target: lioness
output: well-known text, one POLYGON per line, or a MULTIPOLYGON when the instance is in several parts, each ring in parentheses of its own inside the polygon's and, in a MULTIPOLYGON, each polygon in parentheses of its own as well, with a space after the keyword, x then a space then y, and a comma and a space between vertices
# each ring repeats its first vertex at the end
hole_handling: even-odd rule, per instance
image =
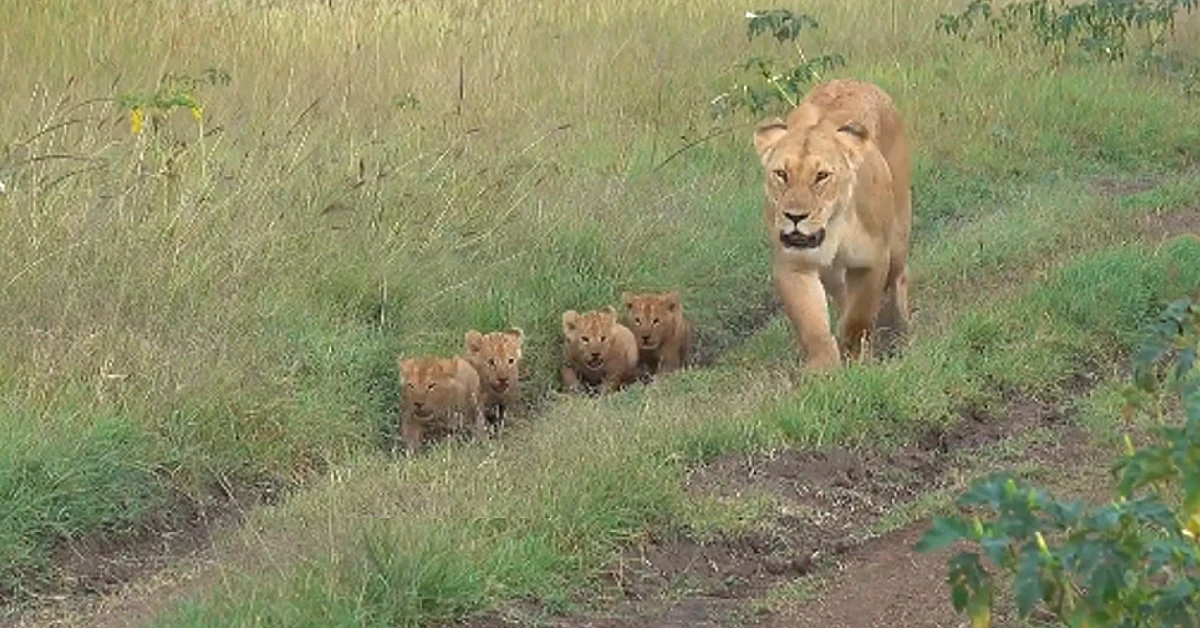
POLYGON ((688 357, 692 336, 692 327, 685 317, 679 293, 672 291, 660 294, 624 292, 621 297, 628 311, 632 324, 631 328, 638 344, 639 354, 639 365, 652 375, 665 374, 681 367, 688 357))
POLYGON ((602 309, 581 314, 573 310, 565 312, 562 316, 564 339, 561 375, 564 392, 578 392, 581 382, 593 387, 598 386, 602 392, 615 392, 636 379, 638 359, 638 346, 633 334, 627 327, 618 322, 615 309, 609 306, 602 309))
POLYGON ((469 428, 476 439, 486 437, 486 426, 480 398, 480 379, 474 367, 460 357, 443 358, 434 356, 399 359, 399 367, 403 381, 401 408, 401 436, 411 452, 419 452, 423 447, 423 437, 427 431, 444 432, 459 432, 469 428))
POLYGON ((784 120, 774 119, 760 123, 752 139, 764 169, 766 200, 764 214, 772 245, 772 270, 776 287, 811 368, 820 369, 838 366, 843 358, 856 359, 876 323, 880 350, 891 351, 907 330, 909 317, 906 266, 911 224, 910 163, 903 122, 890 97, 875 85, 851 80, 834 80, 815 87, 784 120), (841 353, 831 330, 826 299, 827 290, 838 312, 841 353))
POLYGON ((506 330, 484 334, 472 329, 465 334, 466 359, 474 366, 480 377, 482 388, 482 401, 486 418, 496 432, 502 430, 506 417, 507 411, 518 402, 520 395, 520 376, 519 372, 522 356, 524 333, 520 328, 513 327, 506 330))

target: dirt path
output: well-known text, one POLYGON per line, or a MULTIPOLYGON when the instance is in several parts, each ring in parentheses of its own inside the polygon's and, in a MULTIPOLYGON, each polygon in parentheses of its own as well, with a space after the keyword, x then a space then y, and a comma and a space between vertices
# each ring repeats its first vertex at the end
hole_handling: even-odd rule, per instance
POLYGON ((890 451, 831 449, 816 451, 789 450, 761 456, 723 456, 690 474, 686 489, 696 497, 728 502, 765 499, 770 511, 744 531, 713 535, 682 533, 678 538, 650 538, 631 548, 608 569, 602 596, 582 603, 591 609, 569 616, 551 616, 521 605, 459 624, 475 628, 521 625, 563 628, 781 626, 863 627, 902 626, 907 628, 959 626, 944 583, 946 554, 916 555, 910 548, 928 524, 922 503, 932 495, 958 493, 971 478, 990 471, 1020 467, 1062 492, 1075 493, 1099 485, 1104 466, 1096 462, 1097 448, 1086 433, 1069 421, 1069 403, 1095 385, 1096 377, 1077 376, 1053 399, 1014 397, 995 410, 964 408, 961 422, 950 430, 926 432, 909 444, 890 451))

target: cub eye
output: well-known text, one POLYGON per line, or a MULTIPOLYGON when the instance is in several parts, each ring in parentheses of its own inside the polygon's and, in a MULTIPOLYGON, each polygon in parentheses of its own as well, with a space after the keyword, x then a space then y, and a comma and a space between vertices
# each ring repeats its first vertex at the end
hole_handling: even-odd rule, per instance
POLYGON ((429 390, 434 390, 436 386, 436 382, 430 382, 427 386, 428 391, 429 390))
POLYGON ((831 176, 831 171, 821 170, 816 173, 814 180, 814 185, 818 184, 827 179, 831 176))
POLYGON ((606 336, 603 336, 603 335, 599 338, 599 342, 603 343, 606 342, 606 336))
POLYGON ((580 339, 582 342, 586 343, 590 342, 589 337, 587 336, 581 336, 580 339))
POLYGON ((495 366, 496 363, 494 358, 489 358, 488 360, 488 364, 491 366, 495 366))
POLYGON ((641 321, 640 317, 635 317, 634 319, 634 323, 637 325, 641 325, 641 321))
POLYGON ((784 169, 775 169, 772 174, 781 182, 786 184, 788 180, 788 172, 784 169))
POLYGON ((510 357, 509 359, 508 357, 508 364, 510 364, 510 365, 515 363, 515 358, 510 357))
POLYGON ((658 318, 654 318, 653 320, 653 324, 656 325, 660 324, 660 319, 658 318))

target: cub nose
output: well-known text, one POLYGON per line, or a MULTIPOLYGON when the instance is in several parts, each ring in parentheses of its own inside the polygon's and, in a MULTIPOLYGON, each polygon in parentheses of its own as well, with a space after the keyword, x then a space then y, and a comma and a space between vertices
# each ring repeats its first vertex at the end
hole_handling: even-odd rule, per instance
POLYGON ((413 404, 415 409, 419 411, 419 410, 423 409, 424 403, 424 402, 419 401, 415 401, 413 404))
POLYGON ((507 386, 508 382, 508 378, 506 377, 498 377, 497 380, 497 384, 502 387, 503 387, 507 386))
POLYGON ((642 336, 642 340, 644 344, 645 343, 649 342, 651 338, 650 335, 647 334, 642 336))
POLYGON ((808 218, 809 214, 803 214, 787 212, 784 212, 784 216, 795 225, 802 221, 808 218))
POLYGON ((592 352, 591 356, 592 356, 593 359, 598 359, 602 356, 600 352, 592 352))

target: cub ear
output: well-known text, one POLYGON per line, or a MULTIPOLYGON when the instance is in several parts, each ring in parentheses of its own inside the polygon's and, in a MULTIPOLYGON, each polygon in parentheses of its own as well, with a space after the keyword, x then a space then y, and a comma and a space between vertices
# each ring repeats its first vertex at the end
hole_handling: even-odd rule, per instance
POLYGON ((578 312, 574 310, 569 310, 563 313, 562 318, 563 329, 564 333, 569 335, 575 331, 579 316, 578 312))
POLYGON ((787 132, 787 125, 782 119, 776 118, 772 118, 759 124, 755 131, 753 138, 754 145, 757 152, 761 157, 781 139, 787 132))
POLYGON ((504 333, 515 338, 519 342, 524 341, 524 334, 523 330, 519 327, 513 327, 508 328, 504 333))
POLYGON ((398 355, 396 357, 401 375, 406 379, 408 379, 413 370, 414 364, 414 360, 410 358, 404 358, 398 355))
POLYGON ((680 295, 678 291, 672 291, 664 294, 664 301, 666 304, 669 311, 673 312, 677 310, 681 304, 680 295))
POLYGON ((464 343, 468 352, 474 354, 482 351, 483 335, 476 330, 471 330, 465 333, 464 343))
POLYGON ((869 133, 865 126, 856 121, 852 121, 838 128, 838 133, 845 133, 853 136, 862 141, 867 141, 869 138, 869 133))
POLYGON ((626 291, 621 294, 621 299, 623 303, 626 308, 632 310, 635 296, 633 293, 626 291))
POLYGON ((604 307, 599 311, 603 314, 614 316, 616 316, 616 312, 615 308, 610 305, 604 307))

